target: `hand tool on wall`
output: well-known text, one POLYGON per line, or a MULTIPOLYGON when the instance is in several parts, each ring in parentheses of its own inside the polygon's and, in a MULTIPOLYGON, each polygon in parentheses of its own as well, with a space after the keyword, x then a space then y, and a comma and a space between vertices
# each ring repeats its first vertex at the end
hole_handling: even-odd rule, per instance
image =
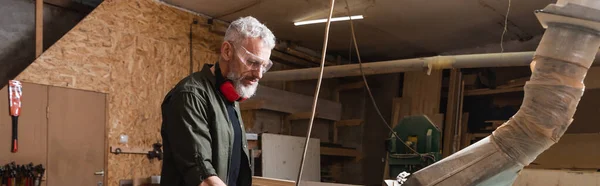
POLYGON ((11 143, 12 145, 11 152, 15 153, 16 152, 18 151, 18 144, 17 139, 18 131, 17 126, 18 128, 18 118, 20 114, 21 110, 22 85, 20 81, 13 80, 9 80, 9 87, 8 91, 9 98, 10 114, 12 117, 12 139, 11 143))
POLYGON ((25 165, 18 165, 14 162, 10 163, 0 167, 0 186, 40 186, 45 170, 41 164, 36 166, 32 163, 25 165))

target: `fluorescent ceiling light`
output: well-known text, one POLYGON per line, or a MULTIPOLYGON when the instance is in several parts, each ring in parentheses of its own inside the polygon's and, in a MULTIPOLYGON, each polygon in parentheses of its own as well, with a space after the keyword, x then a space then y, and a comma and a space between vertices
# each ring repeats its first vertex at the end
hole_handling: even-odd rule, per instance
MULTIPOLYGON (((361 19, 365 18, 361 15, 354 15, 356 16, 351 16, 341 17, 331 18, 331 22, 340 21, 355 20, 361 19)), ((310 24, 323 23, 327 22, 327 19, 319 19, 315 20, 310 20, 298 22, 295 22, 294 25, 297 26, 310 24)))

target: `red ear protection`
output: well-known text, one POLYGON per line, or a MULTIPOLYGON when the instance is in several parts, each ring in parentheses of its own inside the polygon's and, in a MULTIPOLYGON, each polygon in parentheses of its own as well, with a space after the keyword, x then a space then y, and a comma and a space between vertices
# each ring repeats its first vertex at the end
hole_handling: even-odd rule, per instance
POLYGON ((241 97, 237 92, 235 89, 231 80, 226 80, 221 84, 220 89, 221 92, 225 97, 228 101, 232 102, 237 101, 241 102, 247 99, 248 98, 241 97))

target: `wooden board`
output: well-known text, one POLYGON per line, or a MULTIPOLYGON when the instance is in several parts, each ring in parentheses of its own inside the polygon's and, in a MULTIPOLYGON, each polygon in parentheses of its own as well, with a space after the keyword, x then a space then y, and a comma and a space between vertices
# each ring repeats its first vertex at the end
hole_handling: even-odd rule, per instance
POLYGON ((468 112, 464 112, 462 116, 461 121, 460 142, 460 149, 462 149, 470 145, 471 136, 469 135, 468 130, 468 126, 469 114, 468 112))
POLYGON ((462 75, 459 69, 452 69, 450 75, 449 86, 447 107, 445 117, 445 125, 442 130, 443 132, 443 148, 442 153, 444 157, 451 155, 454 151, 455 138, 456 130, 461 130, 457 126, 460 120, 459 115, 462 111, 461 110, 461 105, 462 101, 461 96, 462 84, 462 75))
POLYGON ((35 49, 35 56, 36 58, 40 56, 42 54, 43 50, 43 21, 44 23, 43 15, 43 11, 44 1, 42 0, 35 0, 35 44, 36 42, 35 49))
MULTIPOLYGON (((260 177, 254 176, 252 186, 295 186, 295 179, 294 181, 290 180, 279 179, 264 177, 260 177)), ((299 185, 304 186, 359 186, 357 185, 344 184, 334 183, 330 183, 311 181, 301 181, 299 185)))
POLYGON ((361 119, 350 119, 346 120, 341 120, 337 122, 336 123, 336 127, 353 126, 358 126, 363 124, 365 122, 361 119))
MULTIPOLYGON (((264 100, 264 104, 262 105, 261 109, 265 109, 287 113, 295 113, 308 112, 312 111, 312 107, 314 96, 308 96, 296 93, 268 87, 264 86, 259 86, 255 96, 247 101, 254 100, 264 100)), ((341 114, 341 104, 336 102, 323 99, 319 99, 317 106, 317 113, 319 113, 318 118, 326 119, 335 121, 340 120, 341 114)), ((245 103, 241 103, 242 107, 245 103)))
POLYGON ((534 169, 523 169, 518 176, 512 186, 560 186, 564 185, 583 186, 600 186, 600 172, 592 171, 584 171, 562 170, 556 170, 534 169))
POLYGON ((352 157, 356 158, 360 158, 361 157, 361 153, 358 151, 354 149, 341 148, 325 147, 320 147, 321 155, 338 156, 352 157))
MULTIPOLYGON (((292 136, 272 134, 264 133, 261 139, 262 161, 262 176, 272 178, 291 180, 296 180, 297 178, 304 148, 305 138, 292 136)), ((311 138, 309 144, 304 165, 302 180, 313 181, 320 181, 321 176, 320 173, 320 139, 311 138)))
POLYGON ((48 186, 79 185, 97 185, 98 182, 104 181, 104 176, 100 175, 94 175, 95 172, 104 171, 105 153, 105 139, 106 115, 106 97, 104 94, 65 88, 49 87, 48 120, 48 166, 47 170, 48 178, 48 186))
POLYGON ((410 97, 410 107, 411 105, 410 114, 412 115, 421 114, 425 114, 431 117, 435 114, 439 113, 441 94, 442 74, 442 70, 433 70, 429 76, 427 73, 418 71, 412 72, 408 72, 404 73, 404 79, 403 92, 402 97, 410 97))
MULTIPOLYGON (((47 127, 46 110, 48 103, 48 90, 46 86, 28 83, 23 83, 22 111, 18 121, 18 146, 19 148, 17 153, 11 153, 12 120, 9 114, 8 99, 8 88, 6 86, 0 90, 0 165, 4 165, 13 161, 17 164, 21 165, 31 163, 35 165, 41 164, 47 168, 47 127)), ((46 185, 46 182, 42 182, 42 185, 46 185)))
POLYGON ((582 169, 600 169, 600 133, 595 133, 591 134, 566 134, 555 144, 538 156, 535 161, 531 163, 528 167, 533 168, 560 169, 569 169, 573 168, 582 169))

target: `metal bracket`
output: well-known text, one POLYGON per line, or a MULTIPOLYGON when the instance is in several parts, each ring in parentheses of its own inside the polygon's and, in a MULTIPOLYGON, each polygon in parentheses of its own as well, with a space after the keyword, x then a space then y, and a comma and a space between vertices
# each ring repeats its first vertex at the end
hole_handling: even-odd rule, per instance
POLYGON ((148 152, 154 150, 151 148, 140 148, 121 146, 111 146, 110 148, 110 152, 116 154, 148 154, 148 152))

